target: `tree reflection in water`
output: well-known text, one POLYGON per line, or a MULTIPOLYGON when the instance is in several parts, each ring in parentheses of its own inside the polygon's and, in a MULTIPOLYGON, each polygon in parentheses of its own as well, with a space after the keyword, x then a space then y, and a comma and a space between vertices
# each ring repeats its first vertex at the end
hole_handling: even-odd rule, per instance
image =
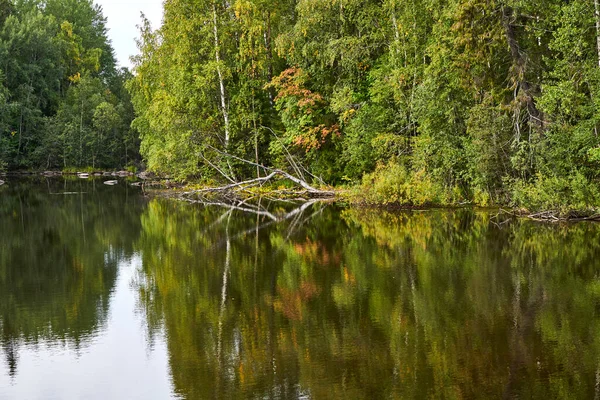
MULTIPOLYGON (((178 394, 186 398, 299 398, 414 398, 427 397, 460 398, 535 396, 588 398, 595 395, 600 346, 595 334, 598 327, 597 305, 600 299, 597 258, 600 249, 599 226, 591 224, 564 226, 515 221, 499 226, 490 221, 491 214, 466 210, 392 213, 311 205, 298 219, 281 220, 241 210, 196 206, 154 199, 142 215, 142 233, 137 245, 144 258, 137 289, 151 330, 166 329, 173 381, 178 394)), ((278 205, 272 215, 287 215, 278 205)))
POLYGON ((118 262, 133 255, 133 244, 140 230, 139 220, 143 202, 138 193, 125 186, 105 189, 100 181, 58 180, 13 181, 1 188, 0 215, 0 308, 0 345, 4 353, 10 375, 14 376, 18 370, 19 348, 24 345, 37 345, 44 343, 68 346, 78 349, 86 344, 103 329, 108 313, 110 296, 116 280, 118 262))
MULTIPOLYGON (((105 331, 119 267, 135 253, 140 260, 132 286, 148 335, 139 334, 141 342, 153 338, 166 343, 173 386, 177 396, 188 399, 217 398, 481 398, 514 397, 585 398, 600 397, 600 323, 600 224, 553 225, 514 220, 500 224, 491 213, 474 210, 389 212, 360 209, 345 209, 316 202, 299 206, 262 201, 223 208, 156 199, 147 201, 124 185, 109 188, 93 181, 57 180, 34 185, 13 183, 0 187, 0 344, 9 374, 17 375, 22 348, 49 345, 76 350, 85 349, 105 331)), ((90 366, 103 357, 89 353, 90 366)), ((146 360, 130 360, 143 371, 146 360)), ((138 334, 136 322, 126 328, 138 334)), ((108 372, 102 376, 119 380, 108 372)))

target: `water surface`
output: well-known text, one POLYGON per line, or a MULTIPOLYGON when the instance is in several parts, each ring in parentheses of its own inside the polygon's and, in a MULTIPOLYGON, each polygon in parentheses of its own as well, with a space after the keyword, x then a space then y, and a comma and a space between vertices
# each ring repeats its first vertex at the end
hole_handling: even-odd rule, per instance
POLYGON ((402 212, 345 209, 316 203, 298 210, 294 204, 259 204, 270 212, 257 213, 147 198, 124 182, 110 187, 94 180, 9 180, 0 194, 0 399, 148 399, 261 398, 285 399, 464 398, 593 398, 600 393, 600 224, 552 225, 496 219, 494 213, 471 210, 402 212))

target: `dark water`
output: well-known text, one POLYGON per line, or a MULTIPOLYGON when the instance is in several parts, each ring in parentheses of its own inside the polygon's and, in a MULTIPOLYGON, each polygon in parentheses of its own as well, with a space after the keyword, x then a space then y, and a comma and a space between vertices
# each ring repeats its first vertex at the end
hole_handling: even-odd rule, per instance
POLYGON ((283 399, 476 398, 599 398, 600 388, 600 224, 546 225, 524 221, 499 224, 493 213, 468 211, 388 212, 346 209, 316 204, 294 211, 294 206, 271 205, 269 215, 149 199, 124 183, 110 188, 99 181, 70 180, 10 181, 0 189, 0 399, 130 399, 279 398, 283 399))

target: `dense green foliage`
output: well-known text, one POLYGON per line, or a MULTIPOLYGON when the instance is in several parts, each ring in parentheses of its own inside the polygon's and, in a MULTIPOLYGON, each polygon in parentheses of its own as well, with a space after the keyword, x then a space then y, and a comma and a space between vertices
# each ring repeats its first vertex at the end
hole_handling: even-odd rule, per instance
POLYGON ((25 169, 68 167, 121 167, 135 160, 137 138, 129 126, 134 114, 128 91, 123 89, 125 81, 131 77, 126 69, 117 69, 101 8, 93 4, 91 0, 0 0, 0 168, 25 169))
POLYGON ((572 196, 560 196, 559 205, 593 206, 600 204, 600 194, 593 187, 600 177, 600 142, 597 125, 600 118, 600 73, 594 0, 325 0, 234 0, 166 0, 164 25, 154 32, 143 23, 135 77, 130 85, 137 114, 134 126, 141 132, 143 153, 150 168, 180 177, 251 176, 257 172, 247 165, 224 161, 223 151, 270 166, 289 167, 289 154, 328 183, 362 182, 363 174, 375 172, 362 183, 369 190, 373 179, 391 185, 371 198, 419 203, 473 200, 480 204, 512 202, 532 206, 554 206, 553 191, 574 190, 572 196), (421 181, 425 184, 412 199, 401 192, 421 181), (381 179, 380 173, 395 174, 381 179))

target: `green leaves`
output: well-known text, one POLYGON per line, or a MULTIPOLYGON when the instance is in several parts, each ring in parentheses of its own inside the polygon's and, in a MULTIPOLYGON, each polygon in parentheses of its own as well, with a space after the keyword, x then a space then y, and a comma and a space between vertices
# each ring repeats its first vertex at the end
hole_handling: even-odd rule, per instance
POLYGON ((0 104, 0 151, 10 168, 56 168, 62 166, 94 166, 99 164, 105 168, 125 166, 127 159, 135 158, 134 148, 126 155, 124 138, 130 133, 131 106, 126 106, 130 98, 122 88, 124 81, 115 67, 115 61, 106 33, 105 20, 100 10, 87 0, 49 0, 40 3, 22 2, 15 6, 0 26, 0 56, 4 78, 2 88, 6 88, 6 94, 0 104), (102 100, 112 104, 120 122, 113 124, 112 144, 101 147, 95 138, 104 134, 91 123, 94 109, 102 100), (112 88, 118 95, 111 93, 112 88))
MULTIPOLYGON (((223 148, 225 135, 230 137, 229 151, 241 157, 285 169, 291 156, 331 183, 356 182, 380 165, 402 165, 407 175, 417 175, 439 190, 432 198, 467 198, 483 204, 509 202, 519 183, 535 183, 537 173, 570 181, 576 171, 594 182, 600 178, 597 158, 600 86, 593 3, 587 0, 561 1, 505 0, 325 1, 307 0, 266 2, 262 0, 239 0, 234 2, 173 0, 166 3, 164 26, 154 33, 144 24, 136 75, 131 88, 138 115, 135 123, 142 135, 142 149, 151 167, 183 178, 198 174, 213 179, 212 165, 224 165, 222 157, 208 150, 209 146, 223 148), (216 26, 212 16, 213 6, 219 11, 216 26), (216 43, 213 28, 219 28, 216 43)), ((228 164, 231 174, 244 177, 257 173, 251 168, 228 164)), ((380 166, 381 179, 386 181, 389 171, 380 166)))

